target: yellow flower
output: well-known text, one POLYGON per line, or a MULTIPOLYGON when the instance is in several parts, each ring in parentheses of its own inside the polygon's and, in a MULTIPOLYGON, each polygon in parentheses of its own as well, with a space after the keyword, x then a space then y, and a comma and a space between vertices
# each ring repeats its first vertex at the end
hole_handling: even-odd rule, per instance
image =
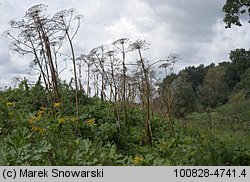
POLYGON ((7 107, 13 107, 14 106, 14 102, 8 102, 6 103, 7 107))
POLYGON ((65 118, 59 118, 58 123, 59 124, 65 123, 66 119, 65 121, 65 118))
POLYGON ((31 125, 35 124, 34 123, 37 119, 37 117, 33 116, 32 115, 29 119, 29 124, 31 125))
POLYGON ((60 108, 61 106, 61 102, 55 102, 53 106, 55 107, 53 108, 60 108))
POLYGON ((40 127, 32 126, 31 129, 33 131, 43 134, 45 133, 45 129, 40 127))
POLYGON ((95 120, 94 118, 90 119, 87 119, 87 123, 91 126, 94 124, 95 120))
POLYGON ((40 107, 39 111, 40 110, 41 111, 45 111, 45 108, 44 107, 40 107))
POLYGON ((76 123, 78 119, 75 117, 72 119, 72 122, 76 123))
POLYGON ((133 163, 136 165, 140 165, 143 161, 144 160, 143 157, 136 156, 135 158, 134 156, 133 163))
POLYGON ((37 115, 37 116, 39 119, 43 116, 45 112, 42 110, 38 110, 37 115))

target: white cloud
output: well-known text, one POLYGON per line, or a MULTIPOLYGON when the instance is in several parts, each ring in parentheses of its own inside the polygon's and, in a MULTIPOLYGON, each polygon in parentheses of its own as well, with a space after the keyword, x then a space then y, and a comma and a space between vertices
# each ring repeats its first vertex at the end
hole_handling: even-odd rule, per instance
POLYGON ((250 25, 246 23, 245 22, 243 27, 233 27, 229 29, 225 29, 225 27, 223 23, 222 24, 222 19, 219 19, 215 25, 214 24, 213 30, 215 33, 215 35, 210 42, 195 45, 198 47, 196 48, 200 50, 200 51, 197 55, 200 59, 205 57, 211 61, 209 62, 213 61, 216 63, 229 60, 228 55, 230 51, 238 48, 242 48, 249 49, 250 44, 248 40, 249 40, 249 31, 250 25), (206 56, 203 55, 205 54, 206 56))
POLYGON ((133 39, 139 36, 139 39, 143 34, 138 31, 136 25, 134 24, 126 18, 121 18, 120 20, 111 25, 104 28, 104 30, 109 37, 113 39, 113 42, 115 38, 116 39, 123 37, 129 37, 133 39))

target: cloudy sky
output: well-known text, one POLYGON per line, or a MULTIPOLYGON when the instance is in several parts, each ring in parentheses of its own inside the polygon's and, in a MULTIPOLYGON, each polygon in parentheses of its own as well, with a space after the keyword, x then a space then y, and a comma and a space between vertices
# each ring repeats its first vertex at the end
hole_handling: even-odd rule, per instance
MULTIPOLYGON (((235 48, 250 48, 250 37, 249 24, 245 23, 243 27, 233 27, 227 30, 222 20, 224 16, 221 10, 226 0, 125 0, 27 0, 0 0, 0 10, 1 14, 0 19, 0 31, 1 33, 10 28, 8 23, 11 19, 20 20, 24 17, 26 10, 33 5, 41 3, 49 6, 47 11, 52 14, 63 9, 76 8, 80 14, 84 15, 83 22, 75 40, 76 52, 77 55, 88 53, 94 47, 104 44, 108 44, 120 38, 126 37, 131 40, 144 39, 150 43, 150 49, 143 54, 148 60, 153 61, 166 58, 171 50, 181 55, 182 60, 176 65, 176 70, 181 69, 187 66, 203 64, 207 65, 214 61, 216 63, 224 61, 228 61, 228 53, 235 48)), ((26 76, 31 58, 24 57, 20 55, 11 53, 8 48, 10 41, 3 36, 0 36, 0 87, 10 85, 14 76, 26 76)))

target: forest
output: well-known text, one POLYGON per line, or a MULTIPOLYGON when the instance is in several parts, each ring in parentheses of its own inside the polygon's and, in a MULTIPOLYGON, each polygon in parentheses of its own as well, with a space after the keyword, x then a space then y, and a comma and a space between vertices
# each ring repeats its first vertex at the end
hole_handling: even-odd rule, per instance
MULTIPOLYGON (((171 51, 165 60, 150 62, 144 57, 145 51, 150 52, 150 43, 140 39, 132 41, 128 38, 122 38, 115 40, 109 45, 101 45, 92 49, 86 54, 78 53, 75 49, 75 41, 78 31, 81 27, 82 16, 74 9, 62 10, 50 15, 46 10, 46 5, 38 4, 29 8, 20 20, 10 20, 10 29, 4 32, 5 37, 10 40, 10 48, 12 52, 31 58, 30 67, 39 75, 35 84, 25 78, 17 79, 17 87, 0 89, 0 165, 5 166, 13 165, 66 166, 156 166, 191 165, 246 166, 250 165, 250 49, 238 48, 228 51, 230 61, 217 64, 212 63, 208 65, 189 66, 176 73, 175 64, 181 60, 181 55, 171 51), (64 59, 68 59, 72 67, 70 81, 61 78, 66 68, 64 59), (128 58, 132 52, 136 56, 136 60, 128 63, 128 58), (163 79, 159 79, 159 69, 164 74, 163 79), (68 47, 69 52, 64 52, 64 47, 68 47)), ((227 0, 223 8, 225 28, 241 27, 241 15, 249 15, 250 9, 250 0, 227 0)))

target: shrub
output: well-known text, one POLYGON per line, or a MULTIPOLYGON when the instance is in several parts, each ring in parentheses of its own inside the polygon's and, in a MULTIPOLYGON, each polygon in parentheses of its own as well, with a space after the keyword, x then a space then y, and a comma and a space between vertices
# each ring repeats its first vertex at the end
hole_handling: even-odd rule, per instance
POLYGON ((11 166, 20 165, 45 165, 47 164, 45 155, 46 156, 47 152, 51 149, 51 144, 46 141, 36 140, 33 135, 31 131, 24 127, 19 127, 12 132, 6 136, 0 144, 0 165, 13 165, 11 166))

